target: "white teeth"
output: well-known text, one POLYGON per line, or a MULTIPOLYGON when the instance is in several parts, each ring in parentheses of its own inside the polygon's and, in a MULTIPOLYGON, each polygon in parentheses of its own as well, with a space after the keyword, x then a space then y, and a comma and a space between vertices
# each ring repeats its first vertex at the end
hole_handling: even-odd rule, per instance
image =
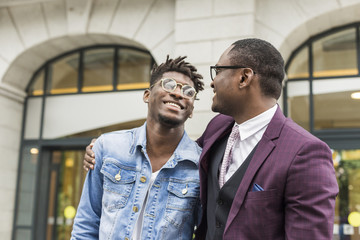
POLYGON ((178 104, 170 102, 166 102, 167 105, 169 105, 177 107, 177 108, 181 109, 181 108, 178 104))

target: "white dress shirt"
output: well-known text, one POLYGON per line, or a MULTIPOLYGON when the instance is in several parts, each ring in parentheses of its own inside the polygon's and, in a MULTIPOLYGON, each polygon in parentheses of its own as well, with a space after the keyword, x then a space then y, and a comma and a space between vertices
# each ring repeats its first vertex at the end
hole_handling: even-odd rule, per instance
POLYGON ((233 175, 246 159, 253 149, 261 139, 269 123, 273 117, 278 107, 277 103, 276 105, 264 112, 251 119, 250 119, 245 122, 241 124, 234 123, 238 126, 240 134, 240 138, 234 143, 232 159, 228 169, 225 176, 225 182, 233 175))

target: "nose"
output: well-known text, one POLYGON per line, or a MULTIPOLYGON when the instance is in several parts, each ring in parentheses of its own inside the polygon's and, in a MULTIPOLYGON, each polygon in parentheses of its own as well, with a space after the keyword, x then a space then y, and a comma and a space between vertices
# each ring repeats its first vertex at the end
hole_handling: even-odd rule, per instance
POLYGON ((181 89, 181 86, 179 85, 178 84, 174 91, 173 91, 169 94, 177 98, 182 99, 183 97, 181 89))
POLYGON ((210 84, 211 88, 214 88, 214 81, 212 80, 210 84))

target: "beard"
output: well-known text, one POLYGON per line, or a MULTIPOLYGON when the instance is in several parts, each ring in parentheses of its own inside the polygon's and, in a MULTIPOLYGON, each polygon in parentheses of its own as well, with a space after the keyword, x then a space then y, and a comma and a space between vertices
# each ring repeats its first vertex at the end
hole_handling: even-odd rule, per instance
POLYGON ((167 126, 172 127, 177 127, 182 124, 182 122, 178 120, 166 117, 160 114, 159 115, 159 121, 167 126))

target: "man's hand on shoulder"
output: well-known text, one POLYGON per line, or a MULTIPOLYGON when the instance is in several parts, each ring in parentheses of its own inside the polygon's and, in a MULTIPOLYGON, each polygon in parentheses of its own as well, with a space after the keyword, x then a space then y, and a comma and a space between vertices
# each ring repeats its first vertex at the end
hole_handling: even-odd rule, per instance
POLYGON ((86 151, 84 155, 83 166, 83 167, 87 172, 90 169, 94 170, 95 160, 95 155, 92 149, 93 146, 96 140, 96 138, 95 138, 93 139, 92 139, 91 143, 86 147, 86 151))

